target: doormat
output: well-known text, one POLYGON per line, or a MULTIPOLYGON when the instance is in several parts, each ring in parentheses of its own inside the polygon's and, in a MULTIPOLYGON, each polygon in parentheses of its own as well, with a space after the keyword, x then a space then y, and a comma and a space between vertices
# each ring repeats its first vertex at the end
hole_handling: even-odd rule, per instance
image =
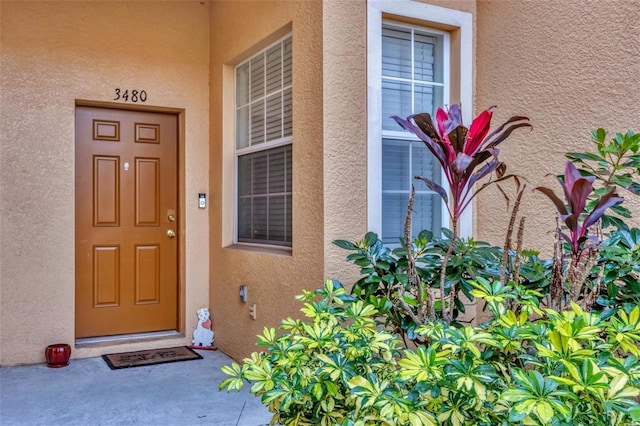
POLYGON ((166 348, 139 351, 108 354, 101 356, 112 370, 119 369, 175 362, 202 359, 202 356, 186 346, 166 348))

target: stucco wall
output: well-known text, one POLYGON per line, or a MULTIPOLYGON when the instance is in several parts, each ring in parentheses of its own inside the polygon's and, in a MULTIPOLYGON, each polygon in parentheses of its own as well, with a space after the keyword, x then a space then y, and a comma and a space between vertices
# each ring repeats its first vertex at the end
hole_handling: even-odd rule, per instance
MULTIPOLYGON (((76 99, 112 101, 115 87, 147 90, 147 105, 185 109, 185 144, 181 163, 185 170, 184 184, 186 243, 183 255, 186 286, 182 308, 187 313, 185 330, 189 335, 195 326, 197 308, 208 303, 208 212, 197 208, 197 193, 208 190, 208 63, 209 57, 208 4, 198 1, 164 2, 124 2, 8 1, 1 2, 1 100, 0 123, 1 153, 1 269, 0 365, 44 362, 44 346, 56 342, 74 343, 74 111, 76 99)), ((73 357, 140 348, 140 344, 127 344, 116 347, 74 348, 73 357)), ((166 346, 168 341, 159 340, 143 346, 166 346)), ((170 344, 187 343, 187 339, 171 339, 170 344)))
MULTIPOLYGON (((481 1, 477 5, 476 103, 478 109, 498 104, 494 119, 497 124, 512 115, 528 115, 534 129, 516 133, 501 145, 501 154, 512 172, 520 173, 529 180, 529 189, 542 184, 560 192, 560 187, 552 176, 564 172, 564 153, 570 151, 592 150, 590 131, 600 127, 608 129, 612 134, 629 130, 640 131, 640 107, 636 99, 640 83, 640 67, 637 58, 640 47, 640 2, 623 0, 609 1, 481 1)), ((539 193, 528 190, 521 210, 527 217, 525 244, 550 254, 555 222, 553 204, 539 193)), ((480 239, 501 245, 507 220, 503 198, 496 190, 489 190, 480 197, 476 206, 477 234, 480 239)), ((627 193, 628 204, 635 216, 633 224, 640 225, 640 197, 627 193)))
POLYGON ((348 252, 333 245, 332 240, 343 239, 354 241, 361 239, 367 231, 367 87, 366 50, 367 42, 366 3, 362 1, 323 2, 323 40, 324 146, 324 213, 325 233, 324 240, 325 258, 324 273, 326 277, 341 280, 346 286, 358 280, 358 268, 344 260, 348 252))
POLYGON ((304 289, 314 289, 323 283, 323 190, 322 145, 323 139, 322 116, 322 5, 320 1, 289 2, 242 1, 238 2, 212 2, 211 7, 211 127, 210 184, 212 196, 211 213, 211 297, 217 346, 236 359, 255 351, 255 335, 261 333, 263 326, 276 326, 286 315, 297 315, 300 306, 293 298, 304 289), (292 32, 293 48, 293 237, 292 252, 260 251, 231 246, 233 240, 234 126, 234 66, 285 34, 292 32), (239 297, 239 285, 248 286, 248 303, 242 303, 239 297), (250 319, 249 310, 252 303, 257 305, 257 320, 250 319))

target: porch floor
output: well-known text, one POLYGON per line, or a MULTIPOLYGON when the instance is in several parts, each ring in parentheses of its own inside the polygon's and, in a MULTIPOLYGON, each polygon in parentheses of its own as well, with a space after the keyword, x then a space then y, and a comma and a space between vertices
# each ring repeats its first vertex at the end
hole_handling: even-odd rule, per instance
POLYGON ((219 370, 222 365, 229 364, 232 360, 219 351, 198 351, 204 359, 116 370, 111 370, 102 358, 72 359, 68 367, 56 369, 49 368, 44 364, 0 368, 0 424, 4 426, 15 425, 149 425, 193 425, 204 424, 220 426, 260 426, 269 424, 271 415, 256 397, 250 394, 246 385, 241 393, 218 391, 218 385, 227 377, 219 370))

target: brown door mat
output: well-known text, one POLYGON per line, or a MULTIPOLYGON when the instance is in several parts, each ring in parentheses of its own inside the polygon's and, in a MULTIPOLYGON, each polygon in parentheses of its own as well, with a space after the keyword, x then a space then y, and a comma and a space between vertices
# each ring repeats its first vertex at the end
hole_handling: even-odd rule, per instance
POLYGON ((128 352, 109 354, 103 355, 102 357, 111 369, 118 369, 166 363, 193 360, 202 359, 202 356, 186 346, 165 348, 128 352))

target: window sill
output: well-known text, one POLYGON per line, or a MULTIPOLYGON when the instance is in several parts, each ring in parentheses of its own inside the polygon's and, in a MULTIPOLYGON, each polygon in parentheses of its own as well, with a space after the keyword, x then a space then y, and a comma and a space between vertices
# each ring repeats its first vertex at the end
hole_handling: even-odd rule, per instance
POLYGON ((291 257, 292 255, 292 247, 283 247, 263 245, 258 244, 242 243, 236 243, 223 248, 228 249, 250 252, 282 256, 291 257))

